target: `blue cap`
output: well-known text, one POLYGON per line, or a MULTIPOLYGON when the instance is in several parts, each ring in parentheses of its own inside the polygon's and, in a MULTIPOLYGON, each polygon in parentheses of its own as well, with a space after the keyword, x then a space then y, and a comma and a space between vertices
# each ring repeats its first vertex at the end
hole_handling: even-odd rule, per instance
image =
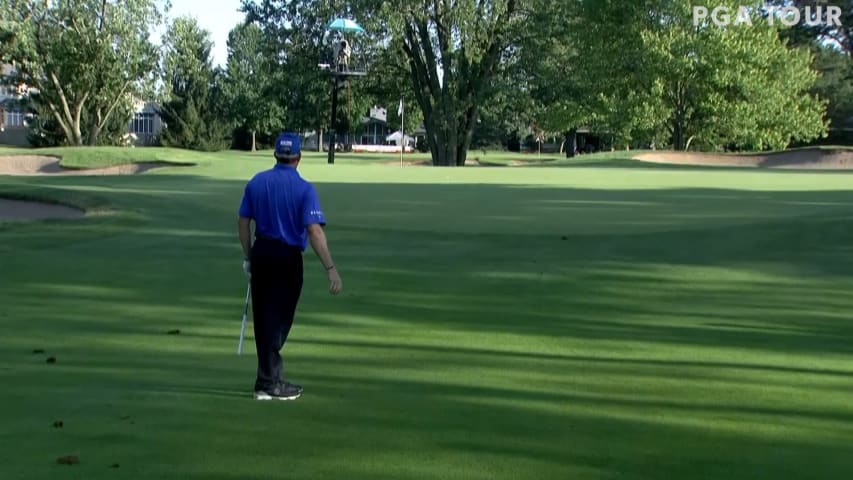
POLYGON ((295 159, 301 154, 301 138, 298 134, 290 132, 280 134, 276 141, 274 156, 278 159, 295 159))

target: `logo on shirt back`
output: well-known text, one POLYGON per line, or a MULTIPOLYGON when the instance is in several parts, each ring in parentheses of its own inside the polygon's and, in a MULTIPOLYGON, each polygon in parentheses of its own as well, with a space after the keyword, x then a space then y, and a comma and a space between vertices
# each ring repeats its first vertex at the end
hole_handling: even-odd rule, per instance
POLYGON ((322 216, 323 214, 321 210, 311 210, 310 213, 310 215, 315 216, 322 216))

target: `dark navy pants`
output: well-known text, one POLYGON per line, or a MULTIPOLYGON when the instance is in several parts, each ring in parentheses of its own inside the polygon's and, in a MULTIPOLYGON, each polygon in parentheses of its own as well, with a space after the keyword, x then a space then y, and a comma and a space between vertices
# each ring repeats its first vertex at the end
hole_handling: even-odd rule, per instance
POLYGON ((252 307, 254 323, 254 332, 258 361, 257 379, 255 385, 255 390, 262 390, 274 387, 277 383, 285 381, 283 369, 283 360, 280 352, 284 346, 293 323, 295 312, 300 296, 303 284, 303 256, 300 248, 288 245, 273 239, 257 238, 251 250, 251 267, 252 307))

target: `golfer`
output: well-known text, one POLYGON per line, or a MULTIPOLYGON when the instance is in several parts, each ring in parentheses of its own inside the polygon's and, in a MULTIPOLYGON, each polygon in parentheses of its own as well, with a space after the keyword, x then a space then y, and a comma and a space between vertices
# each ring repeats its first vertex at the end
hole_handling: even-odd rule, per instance
POLYGON ((291 328, 303 285, 303 254, 309 242, 328 275, 330 294, 337 295, 342 290, 342 283, 329 251, 323 228, 326 224, 315 187, 299 175, 297 167, 301 159, 301 138, 297 134, 286 132, 277 137, 274 154, 277 164, 271 169, 258 173, 247 183, 239 210, 238 231, 244 255, 243 270, 250 277, 254 332, 258 361, 257 376, 254 388, 256 400, 294 400, 302 394, 302 387, 285 380, 281 352, 291 328), (255 243, 251 242, 251 221, 255 221, 255 243))

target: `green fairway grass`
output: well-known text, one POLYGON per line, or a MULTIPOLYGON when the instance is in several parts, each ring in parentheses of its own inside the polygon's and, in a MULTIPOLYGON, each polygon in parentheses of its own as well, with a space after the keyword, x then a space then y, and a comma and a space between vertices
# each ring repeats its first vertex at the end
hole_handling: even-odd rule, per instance
MULTIPOLYGON (((61 201, 93 210, 85 220, 0 224, 0 411, 1 479, 161 479, 222 480, 302 479, 744 479, 841 479, 853 474, 853 174, 604 166, 445 169, 384 165, 386 157, 337 156, 340 164, 326 165, 325 154, 308 154, 299 170, 317 186, 327 219, 330 246, 345 286, 341 296, 330 297, 322 268, 310 250, 306 254, 305 289, 284 355, 286 374, 306 390, 296 402, 253 402, 255 362, 251 326, 242 358, 236 354, 246 284, 236 232, 236 212, 246 180, 271 164, 270 152, 209 154, 132 148, 133 155, 197 164, 122 177, 0 177, 0 195, 61 201), (78 455, 78 465, 58 465, 57 457, 78 455)), ((98 163, 118 158, 113 150, 103 150, 98 163)), ((75 164, 92 164, 82 152, 75 164)))

